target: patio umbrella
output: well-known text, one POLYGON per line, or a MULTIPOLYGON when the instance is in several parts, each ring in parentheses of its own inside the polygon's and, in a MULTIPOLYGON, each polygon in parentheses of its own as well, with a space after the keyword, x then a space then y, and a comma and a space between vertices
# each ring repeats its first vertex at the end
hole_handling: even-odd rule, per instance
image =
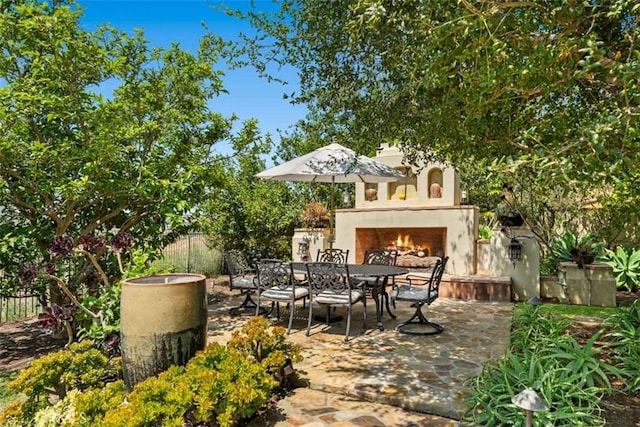
POLYGON ((330 228, 330 235, 329 242, 331 248, 334 238, 333 218, 335 209, 334 183, 352 183, 359 182, 374 183, 398 181, 407 178, 405 174, 387 165, 365 156, 359 155, 352 150, 336 143, 331 143, 312 152, 256 174, 257 178, 299 182, 320 182, 331 183, 330 228))

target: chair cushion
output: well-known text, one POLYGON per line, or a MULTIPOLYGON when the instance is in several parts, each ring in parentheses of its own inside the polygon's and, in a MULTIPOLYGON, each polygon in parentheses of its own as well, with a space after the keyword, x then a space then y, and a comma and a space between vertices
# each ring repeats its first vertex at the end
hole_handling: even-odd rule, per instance
POLYGON ((313 297, 313 301, 320 304, 331 304, 329 305, 349 304, 349 297, 351 297, 351 304, 356 302, 363 297, 363 293, 358 290, 354 290, 350 293, 337 293, 330 291, 326 290, 313 297))
POLYGON ((309 294, 308 288, 298 287, 295 288, 295 295, 292 287, 282 289, 276 287, 263 291, 260 295, 261 298, 277 301, 290 301, 293 299, 301 299, 309 294))
POLYGON ((407 285, 403 285, 398 288, 393 290, 392 290, 390 294, 392 299, 395 299, 401 301, 406 301, 419 302, 426 303, 431 302, 438 297, 438 293, 435 289, 430 292, 428 288, 416 287, 411 287, 407 285))
POLYGON ((256 287, 254 280, 252 277, 236 277, 235 279, 234 277, 230 286, 231 288, 242 289, 255 289, 256 287))

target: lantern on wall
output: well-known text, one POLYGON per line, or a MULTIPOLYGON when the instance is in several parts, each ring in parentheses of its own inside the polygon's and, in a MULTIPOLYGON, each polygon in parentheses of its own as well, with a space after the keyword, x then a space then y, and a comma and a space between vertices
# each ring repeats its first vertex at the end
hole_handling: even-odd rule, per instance
POLYGON ((509 244, 508 249, 508 255, 509 259, 515 267, 516 263, 521 260, 522 256, 522 243, 514 237, 512 237, 509 244))

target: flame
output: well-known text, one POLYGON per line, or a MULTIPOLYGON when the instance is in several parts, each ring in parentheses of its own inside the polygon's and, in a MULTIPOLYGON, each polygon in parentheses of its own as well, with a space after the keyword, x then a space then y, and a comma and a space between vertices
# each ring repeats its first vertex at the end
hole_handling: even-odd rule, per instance
POLYGON ((396 240, 392 242, 389 246, 394 249, 398 249, 406 251, 409 250, 409 251, 418 249, 414 243, 410 234, 398 234, 396 240))
POLYGON ((399 250, 401 254, 404 253, 418 251, 424 251, 430 254, 431 250, 430 245, 426 244, 422 244, 416 245, 413 240, 411 235, 407 234, 398 234, 396 240, 390 243, 388 247, 390 249, 394 249, 399 250))

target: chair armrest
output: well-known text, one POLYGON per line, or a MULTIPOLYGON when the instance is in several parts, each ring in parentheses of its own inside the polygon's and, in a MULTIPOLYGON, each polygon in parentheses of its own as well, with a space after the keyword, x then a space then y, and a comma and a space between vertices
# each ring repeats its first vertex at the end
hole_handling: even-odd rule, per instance
POLYGON ((400 285, 408 285, 410 288, 414 286, 425 286, 429 284, 430 280, 430 276, 421 275, 417 274, 408 274, 404 276, 397 277, 393 284, 393 288, 397 288, 400 285))

